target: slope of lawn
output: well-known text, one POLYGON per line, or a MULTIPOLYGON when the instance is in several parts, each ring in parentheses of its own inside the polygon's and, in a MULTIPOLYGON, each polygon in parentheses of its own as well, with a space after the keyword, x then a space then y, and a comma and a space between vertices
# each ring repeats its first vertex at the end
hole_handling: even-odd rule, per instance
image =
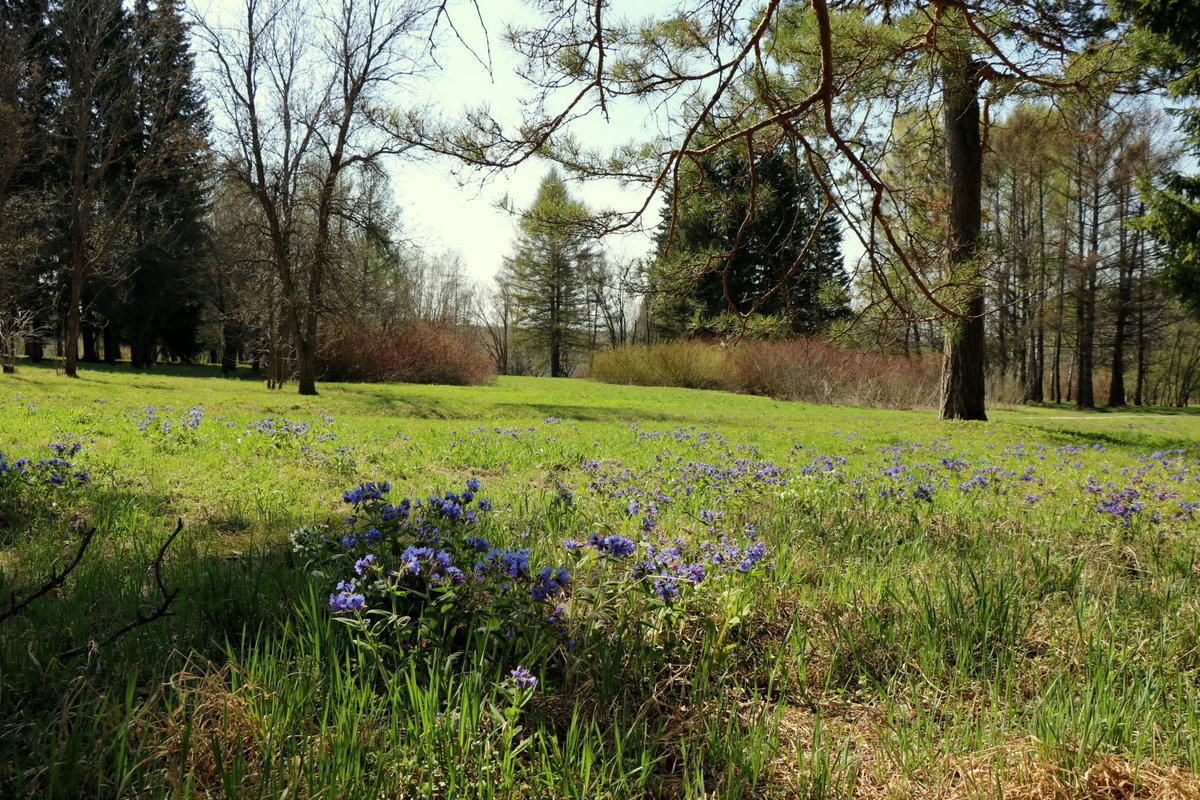
POLYGON ((761 797, 1200 797, 1200 414, 1151 411, 1078 413, 1064 408, 996 408, 989 423, 940 423, 931 412, 811 406, 717 392, 614 386, 575 380, 501 378, 493 386, 323 385, 319 397, 300 397, 202 368, 87 369, 77 381, 27 364, 0 385, 0 797, 385 797, 500 798, 761 797), (63 583, 10 616, 5 612, 67 566, 87 529, 97 531, 80 564, 63 583), (155 557, 180 520, 183 529, 159 561, 155 557))

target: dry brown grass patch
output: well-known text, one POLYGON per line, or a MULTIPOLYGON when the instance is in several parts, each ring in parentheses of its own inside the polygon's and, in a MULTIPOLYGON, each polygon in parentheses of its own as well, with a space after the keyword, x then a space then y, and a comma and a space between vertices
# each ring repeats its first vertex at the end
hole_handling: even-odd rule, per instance
POLYGON ((269 693, 242 674, 238 675, 238 689, 231 688, 234 667, 226 665, 215 671, 179 672, 170 683, 178 700, 152 735, 160 742, 154 755, 163 765, 168 782, 179 791, 190 779, 195 788, 206 792, 222 786, 231 761, 239 760, 244 783, 253 784, 259 776, 263 765, 262 743, 266 738, 263 721, 253 708, 255 699, 265 699, 269 693))

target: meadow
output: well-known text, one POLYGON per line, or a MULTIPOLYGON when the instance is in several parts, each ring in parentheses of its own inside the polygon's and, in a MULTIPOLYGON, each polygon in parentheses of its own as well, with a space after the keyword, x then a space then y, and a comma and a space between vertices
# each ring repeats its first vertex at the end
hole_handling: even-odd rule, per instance
POLYGON ((324 384, 318 397, 301 397, 198 367, 87 370, 74 380, 28 364, 0 384, 0 797, 89 798, 1200 798, 1200 415, 1184 412, 1079 413, 1061 408, 995 407, 988 423, 939 423, 932 412, 815 406, 712 391, 614 386, 578 380, 503 378, 486 387, 324 384), (63 584, 10 611, 67 567, 89 529, 95 537, 63 584))

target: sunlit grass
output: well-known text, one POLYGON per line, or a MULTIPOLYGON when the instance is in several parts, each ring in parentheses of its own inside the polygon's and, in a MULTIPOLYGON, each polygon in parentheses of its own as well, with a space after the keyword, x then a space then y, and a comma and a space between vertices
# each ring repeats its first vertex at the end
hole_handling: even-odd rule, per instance
POLYGON ((72 439, 84 445, 72 464, 92 478, 86 486, 4 499, 0 532, 0 598, 20 596, 63 559, 83 524, 99 527, 97 543, 69 584, 0 626, 0 797, 672 797, 1031 796, 1102 796, 1099 782, 1141 787, 1145 796, 1190 796, 1200 767, 1200 576, 1196 514, 1179 504, 1200 501, 1200 416, 1184 413, 1075 413, 1063 408, 993 408, 991 423, 940 423, 930 412, 818 407, 715 392, 614 386, 575 380, 502 378, 486 387, 328 385, 307 399, 199 368, 85 370, 78 381, 26 364, 0 384, 0 450, 6 459, 49 457, 48 442, 72 439), (337 576, 310 577, 287 541, 294 527, 345 518, 342 491, 364 480, 390 480, 395 498, 456 491, 474 477, 495 505, 488 535, 505 546, 529 548, 537 563, 569 563, 576 576, 565 602, 573 643, 545 636, 523 653, 477 625, 451 639, 428 638, 419 648, 385 653, 333 620, 327 600, 337 576), (626 578, 627 567, 587 552, 570 557, 561 542, 600 533, 641 538, 646 505, 660 496, 654 531, 697 540, 753 525, 772 566, 664 605, 626 578), (171 616, 138 628, 112 645, 88 649, 159 600, 148 564, 178 518, 185 530, 166 562, 165 583, 180 590, 171 616), (520 662, 541 678, 535 689, 516 694, 503 676, 520 662), (159 423, 139 431, 135 416, 147 405, 159 423), (194 430, 179 421, 194 406, 204 414, 194 430))

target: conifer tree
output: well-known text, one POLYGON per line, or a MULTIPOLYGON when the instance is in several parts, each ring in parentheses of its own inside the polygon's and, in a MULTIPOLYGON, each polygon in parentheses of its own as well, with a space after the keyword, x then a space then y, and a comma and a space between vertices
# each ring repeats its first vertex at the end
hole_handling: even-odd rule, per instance
POLYGON ((545 352, 551 377, 561 377, 570 373, 571 351, 582 344, 585 300, 585 276, 598 257, 581 227, 588 214, 586 206, 571 197, 563 180, 553 169, 542 181, 533 204, 522 214, 513 255, 505 259, 505 282, 510 285, 517 308, 516 326, 528 344, 545 352))
MULTIPOLYGON (((1181 130, 1193 158, 1200 157, 1200 107, 1196 103, 1200 91, 1200 0, 1119 0, 1117 6, 1132 17, 1135 24, 1154 34, 1163 48, 1157 53, 1159 64, 1174 78, 1169 85, 1169 92, 1174 98, 1191 100, 1191 104, 1174 109, 1181 123, 1181 130)), ((1166 175, 1161 188, 1148 194, 1147 228, 1163 247, 1165 283, 1193 313, 1200 315, 1200 175, 1171 172, 1166 175)))
POLYGON ((138 168, 144 172, 131 217, 135 249, 129 260, 128 285, 120 312, 134 367, 152 360, 154 346, 160 341, 169 354, 187 358, 198 349, 197 339, 202 303, 197 273, 207 252, 208 236, 204 219, 209 168, 207 141, 209 119, 201 91, 194 77, 194 57, 188 45, 188 29, 179 0, 139 0, 134 9, 134 27, 138 50, 137 83, 137 111, 142 127, 138 168))
POLYGON ((677 336, 689 332, 719 332, 721 317, 744 320, 752 314, 775 317, 786 334, 811 334, 825 330, 831 322, 848 317, 847 280, 842 261, 840 224, 835 214, 829 212, 822 189, 808 167, 778 147, 750 155, 729 151, 692 163, 677 192, 668 191, 663 222, 657 235, 657 261, 652 272, 660 306, 657 316, 661 333, 677 336))

